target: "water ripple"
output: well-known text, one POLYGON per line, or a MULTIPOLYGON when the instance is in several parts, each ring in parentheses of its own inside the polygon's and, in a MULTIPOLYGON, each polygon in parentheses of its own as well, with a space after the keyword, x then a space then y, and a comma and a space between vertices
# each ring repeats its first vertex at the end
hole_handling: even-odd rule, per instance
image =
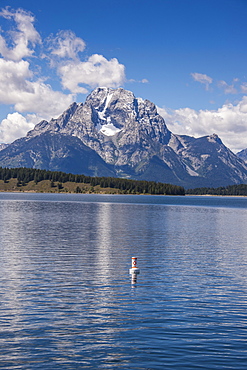
POLYGON ((109 202, 112 197, 96 202, 97 197, 89 198, 59 197, 25 195, 10 199, 1 194, 0 211, 0 368, 7 369, 162 369, 245 369, 247 358, 247 320, 246 316, 247 300, 247 252, 246 209, 231 202, 230 207, 209 207, 196 206, 194 201, 186 206, 162 204, 164 198, 152 197, 156 204, 144 204, 143 198, 135 204, 132 199, 126 203, 109 202), (133 285, 128 272, 132 255, 137 255, 141 273, 133 285))

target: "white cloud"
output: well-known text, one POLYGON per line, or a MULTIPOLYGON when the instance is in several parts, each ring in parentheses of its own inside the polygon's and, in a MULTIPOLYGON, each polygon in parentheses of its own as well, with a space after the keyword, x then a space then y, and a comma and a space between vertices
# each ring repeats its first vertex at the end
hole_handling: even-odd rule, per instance
POLYGON ((87 61, 83 62, 69 62, 59 67, 58 72, 61 78, 62 84, 64 88, 69 89, 73 93, 87 93, 87 88, 80 86, 82 84, 94 88, 99 86, 110 87, 118 87, 125 82, 125 69, 124 65, 120 64, 116 58, 108 60, 103 56, 98 54, 94 54, 89 57, 87 61))
POLYGON ((242 93, 247 93, 247 84, 245 81, 244 84, 243 82, 241 86, 240 86, 242 93))
POLYGON ((143 83, 144 84, 149 83, 149 80, 144 78, 141 80, 130 79, 126 80, 126 82, 133 83, 143 83))
POLYGON ((34 123, 27 121, 27 119, 23 116, 17 112, 10 114, 8 114, 6 119, 2 120, 1 124, 0 125, 0 141, 6 143, 10 143, 14 141, 14 140, 26 135, 26 133, 30 130, 34 128, 34 123))
POLYGON ((192 78, 196 81, 205 85, 206 90, 210 89, 209 88, 209 86, 213 81, 213 79, 205 74, 195 73, 191 73, 192 78))
MULTIPOLYGON (((240 82, 239 78, 233 78, 232 83, 230 84, 223 80, 216 81, 215 86, 223 90, 225 94, 231 94, 246 93, 247 91, 247 83, 243 83, 240 86, 240 82)), ((191 75, 194 80, 195 81, 205 85, 205 88, 208 92, 209 88, 209 85, 213 83, 213 79, 205 74, 195 73, 191 73, 191 75)))
POLYGON ((29 43, 34 44, 40 41, 40 36, 33 26, 34 18, 31 14, 20 9, 16 11, 10 10, 7 7, 0 12, 1 16, 8 19, 14 19, 17 31, 12 31, 12 38, 15 46, 12 49, 8 47, 3 37, 1 35, 0 44, 0 50, 4 58, 0 58, 0 103, 5 104, 13 105, 15 110, 22 112, 34 112, 45 118, 49 116, 60 114, 73 101, 74 97, 72 94, 66 95, 61 92, 53 90, 50 85, 44 83, 44 79, 40 78, 34 80, 35 76, 30 69, 30 63, 21 58, 32 55, 33 51, 28 48, 29 43))
POLYGON ((13 19, 16 24, 16 30, 9 32, 11 39, 11 46, 7 45, 6 41, 2 35, 0 35, 0 52, 3 57, 7 59, 15 61, 19 61, 23 58, 28 56, 32 56, 34 52, 33 48, 30 48, 30 46, 34 47, 36 44, 42 42, 39 34, 36 30, 33 25, 34 21, 34 17, 29 13, 21 9, 15 11, 8 8, 4 8, 0 13, 0 16, 10 20, 13 19))
MULTIPOLYGON (((222 81, 218 81, 218 87, 223 88, 225 94, 237 94, 237 90, 232 83, 232 85, 227 84, 225 81, 221 80, 222 81)), ((234 79, 234 82, 238 82, 238 79, 234 79)))
POLYGON ((22 60, 17 62, 0 59, 0 103, 9 104, 14 105, 15 110, 22 112, 34 112, 44 116, 45 117, 59 114, 70 105, 74 98, 72 94, 66 95, 58 91, 54 91, 49 85, 44 83, 42 80, 30 81, 30 79, 33 75, 29 68, 29 62, 22 60))
POLYGON ((49 85, 44 83, 41 80, 36 82, 30 82, 30 86, 33 90, 33 93, 25 92, 21 93, 19 101, 15 105, 15 109, 21 112, 33 112, 37 113, 43 117, 48 117, 60 115, 74 100, 74 95, 70 94, 66 95, 58 91, 54 91, 49 85))
POLYGON ((15 104, 19 99, 20 94, 23 92, 33 92, 29 84, 28 86, 28 79, 32 77, 32 73, 29 69, 29 62, 22 60, 18 62, 11 61, 0 59, 0 102, 6 104, 15 104))
POLYGON ((225 104, 217 110, 200 110, 198 111, 188 108, 173 110, 167 110, 159 107, 159 112, 164 118, 169 129, 174 133, 181 135, 186 135, 198 137, 215 133, 219 135, 225 145, 235 152, 247 147, 247 96, 244 96, 240 102, 236 105, 230 104, 225 104))
POLYGON ((78 58, 78 53, 83 51, 85 49, 86 45, 84 41, 80 38, 75 35, 72 31, 59 31, 55 37, 51 36, 47 40, 51 54, 60 58, 69 58, 75 60, 79 59, 78 58))

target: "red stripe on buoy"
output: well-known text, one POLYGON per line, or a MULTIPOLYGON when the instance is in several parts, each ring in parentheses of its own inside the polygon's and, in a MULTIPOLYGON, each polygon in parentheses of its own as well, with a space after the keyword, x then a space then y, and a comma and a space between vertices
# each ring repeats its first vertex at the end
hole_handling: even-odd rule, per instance
POLYGON ((132 269, 134 266, 134 269, 137 265, 137 257, 132 257, 132 269))

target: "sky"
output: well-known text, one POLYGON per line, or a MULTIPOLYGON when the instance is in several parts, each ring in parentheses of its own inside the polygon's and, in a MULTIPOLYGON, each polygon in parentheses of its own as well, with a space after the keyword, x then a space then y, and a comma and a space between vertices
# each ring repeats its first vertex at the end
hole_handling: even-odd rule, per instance
POLYGON ((95 87, 102 86, 117 88, 122 87, 133 92, 138 97, 149 100, 156 104, 168 127, 175 134, 198 137, 217 133, 225 145, 235 152, 247 148, 247 14, 247 0, 55 0, 34 1, 30 0, 0 0, 0 143, 9 143, 23 136, 43 119, 49 120, 58 117, 73 102, 84 102, 87 96, 95 87))

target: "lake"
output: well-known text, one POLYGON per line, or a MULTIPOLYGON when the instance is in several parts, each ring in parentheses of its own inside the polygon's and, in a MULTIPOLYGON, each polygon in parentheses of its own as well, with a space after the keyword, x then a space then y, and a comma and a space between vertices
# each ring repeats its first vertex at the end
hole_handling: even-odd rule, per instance
POLYGON ((112 195, 0 193, 0 369, 146 369, 247 369, 247 197, 192 197, 112 195), (136 282, 132 280, 129 271, 132 256, 136 256, 140 272, 136 282))

